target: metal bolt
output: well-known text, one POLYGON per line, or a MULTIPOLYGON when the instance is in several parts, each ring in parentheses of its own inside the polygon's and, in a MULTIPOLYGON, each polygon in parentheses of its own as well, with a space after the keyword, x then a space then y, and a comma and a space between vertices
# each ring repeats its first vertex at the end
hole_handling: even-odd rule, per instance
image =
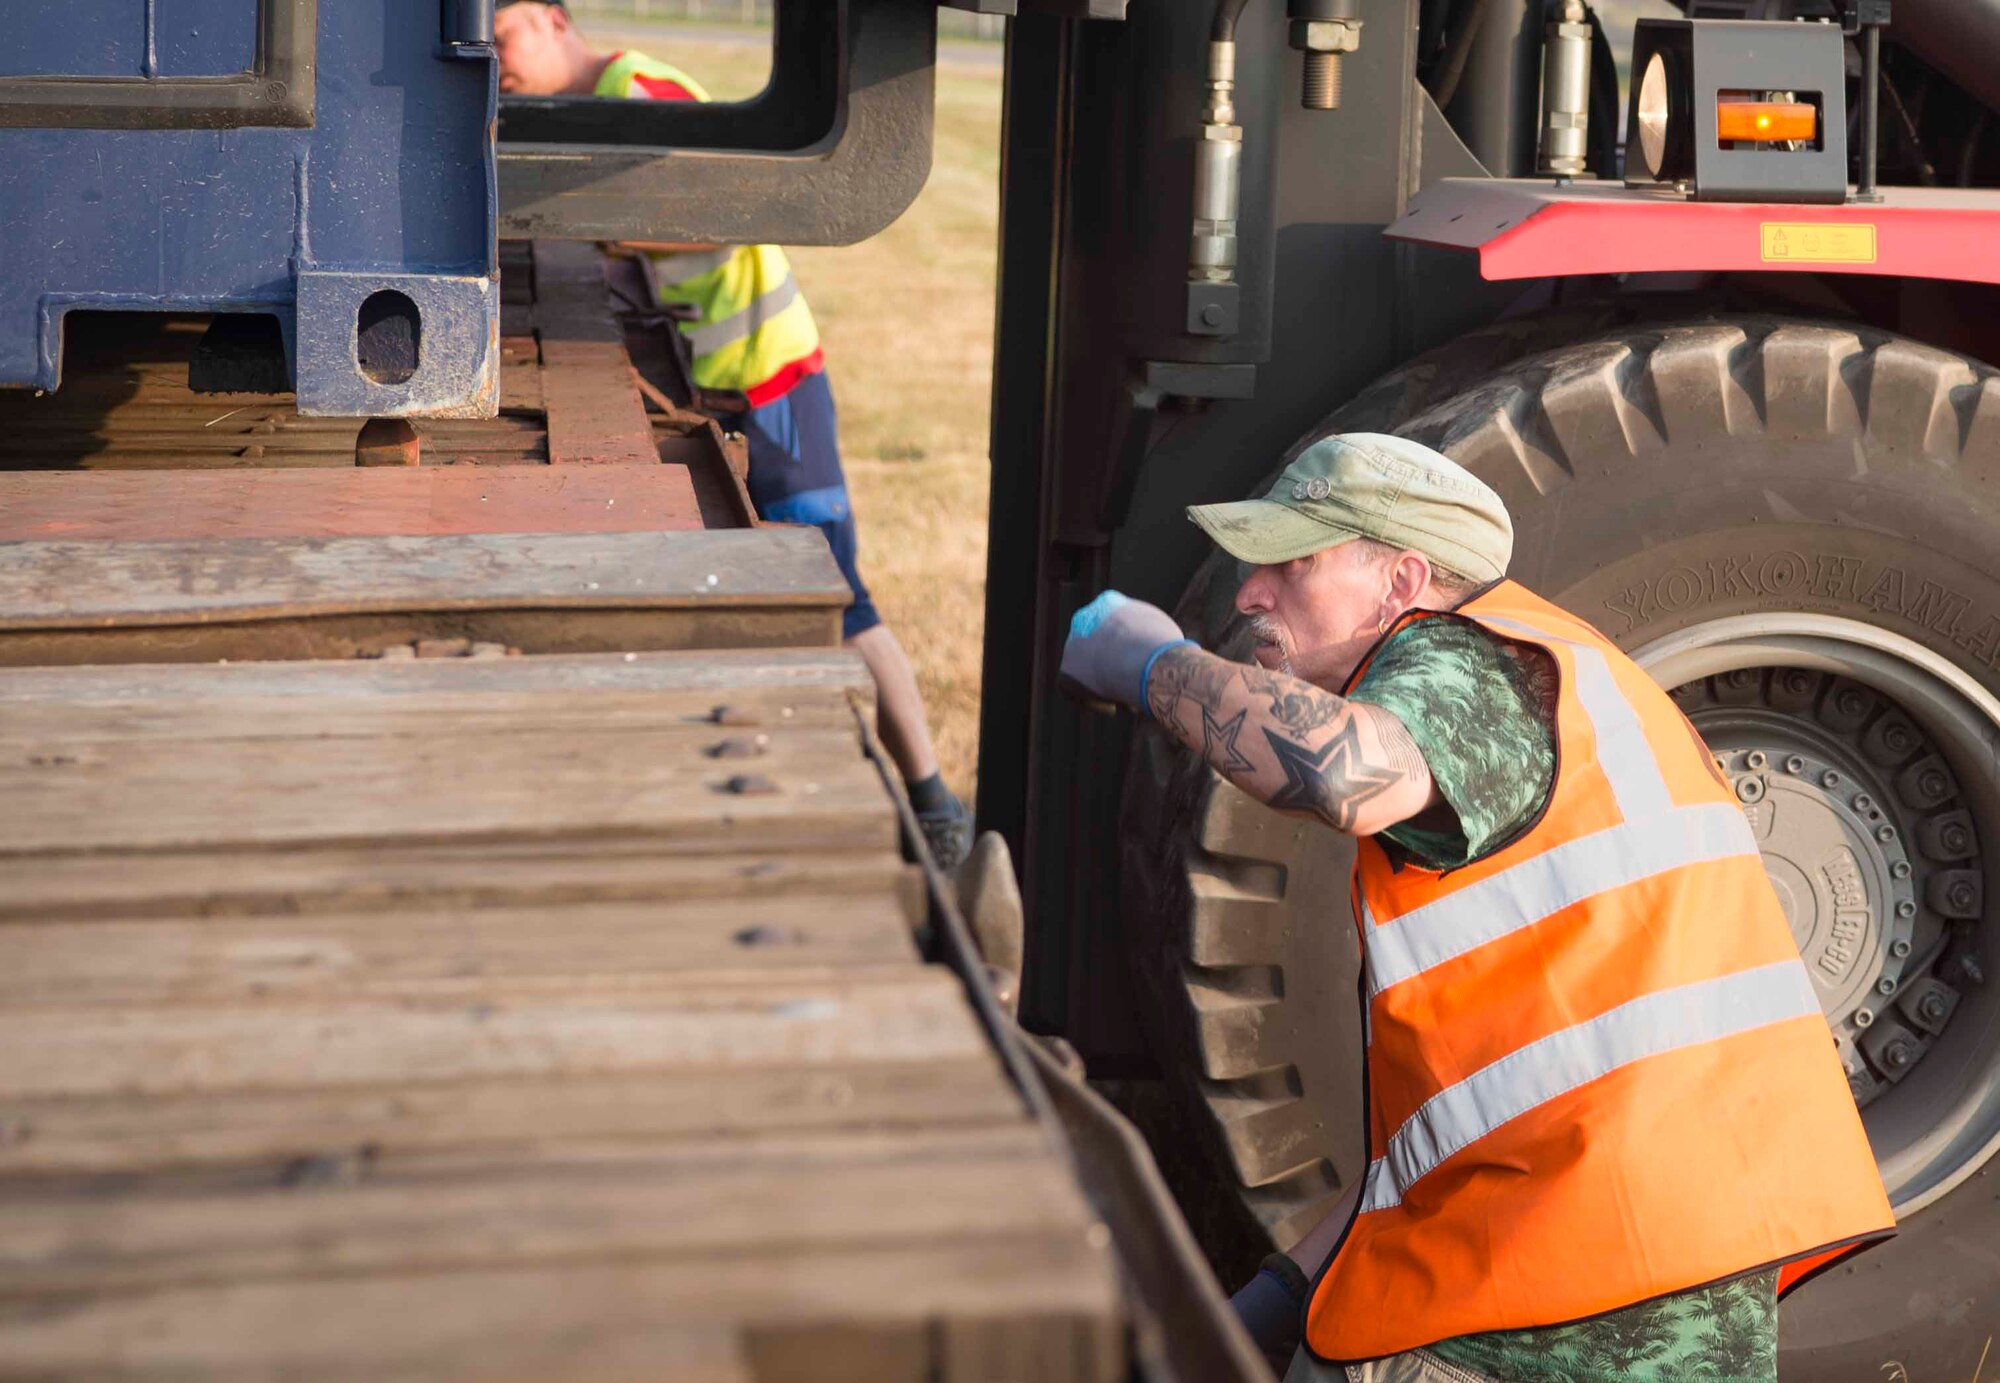
POLYGON ((1894 879, 1901 880, 1907 880, 1912 875, 1912 866, 1906 861, 1896 861, 1891 866, 1891 874, 1894 879))
POLYGON ((1878 980, 1876 986, 1877 992, 1886 997, 1894 994, 1897 984, 1895 979, 1885 976, 1878 980))
POLYGON ((1896 833, 1893 827, 1884 824, 1876 830, 1876 837, 1879 842, 1886 844, 1893 842, 1896 838, 1896 833))
POLYGON ((1343 86, 1342 56, 1336 52, 1308 52, 1304 56, 1302 107, 1312 110, 1332 110, 1339 108, 1343 86))
POLYGON ((1891 943, 1890 949, 1892 956, 1899 959, 1908 957, 1913 948, 1911 942, 1907 939, 1900 938, 1891 943))
POLYGON ((1225 317, 1225 311, 1221 304, 1215 303, 1210 303, 1202 307, 1200 314, 1200 318, 1204 325, 1215 327, 1221 326, 1225 317))
POLYGON ((1972 885, 1965 881, 1959 881, 1948 888, 1946 894, 1948 903, 1958 912, 1970 912, 1976 901, 1976 894, 1972 885))
POLYGON ((1867 701, 1865 695, 1859 691, 1851 688, 1840 693, 1836 700, 1837 709, 1847 716, 1860 716, 1867 708, 1867 701))
POLYGON ((732 736, 721 741, 707 751, 709 756, 718 759, 735 759, 757 757, 767 752, 769 745, 769 736, 758 734, 753 736, 732 736))
POLYGON ((1767 755, 1761 751, 1753 751, 1748 757, 1747 761, 1750 768, 1757 770, 1762 770, 1766 768, 1769 761, 1767 755))
POLYGON ((1821 782, 1822 786, 1829 789, 1837 788, 1842 781, 1841 775, 1837 772, 1829 770, 1822 775, 1821 782))
POLYGON ((1947 784, 1942 774, 1932 771, 1920 776, 1918 784, 1919 790, 1924 796, 1934 799, 1941 798, 1946 794, 1947 784))
POLYGON ((1785 759, 1784 768, 1788 774, 1797 775, 1804 772, 1806 765, 1804 759, 1795 755, 1785 759))
POLYGON ((1746 804, 1753 804, 1761 800, 1766 792, 1766 785, 1763 779, 1756 777, 1744 777, 1736 782, 1735 791, 1740 801, 1746 804))
POLYGON ((1947 1004, 1943 995, 1934 990, 1924 995, 1919 1004, 1919 1014, 1925 1020, 1932 1023, 1942 1023, 1947 1015, 1947 1004))
POLYGON ((1962 825, 1955 823, 1944 828, 1941 833, 1941 842, 1946 849, 1954 855, 1958 855, 1970 849, 1971 839, 1969 830, 1962 825))
POLYGON ((1863 1008, 1857 1010, 1853 1016, 1853 1021, 1858 1028, 1865 1028, 1873 1024, 1874 1014, 1871 1009, 1863 1008))
POLYGON ((1895 910, 1898 917, 1906 920, 1914 917, 1917 912, 1917 905, 1912 901, 1907 899, 1898 903, 1895 910))
POLYGON ((1883 1052, 1883 1059, 1889 1067, 1899 1070, 1911 1064, 1915 1057, 1914 1045, 1907 1041, 1899 1040, 1888 1045, 1883 1052))
POLYGON ((1759 673, 1754 669, 1736 669, 1726 675, 1725 681, 1731 686, 1737 688, 1744 688, 1754 685, 1758 679, 1759 673))
POLYGON ((1864 793, 1856 795, 1852 801, 1852 805, 1855 811, 1865 813, 1871 809, 1873 805, 1872 797, 1864 793))

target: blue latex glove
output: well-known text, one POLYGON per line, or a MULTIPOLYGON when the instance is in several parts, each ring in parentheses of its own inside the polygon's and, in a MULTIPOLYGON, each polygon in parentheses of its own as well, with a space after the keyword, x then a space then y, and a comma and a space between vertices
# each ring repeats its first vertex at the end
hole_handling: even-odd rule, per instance
POLYGON ((1193 645, 1169 614, 1149 604, 1131 599, 1115 591, 1106 591, 1074 615, 1059 672, 1092 696, 1146 711, 1146 680, 1155 659, 1167 649, 1193 645))

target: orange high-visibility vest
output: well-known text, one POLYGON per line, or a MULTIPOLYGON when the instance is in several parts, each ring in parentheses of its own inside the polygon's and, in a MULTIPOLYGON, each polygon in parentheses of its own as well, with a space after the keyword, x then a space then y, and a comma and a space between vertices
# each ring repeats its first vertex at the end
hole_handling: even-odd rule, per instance
POLYGON ((1781 1288, 1893 1230, 1893 1216, 1818 1000, 1764 869, 1751 827, 1697 735, 1666 694, 1599 632, 1516 584, 1504 581, 1448 615, 1412 613, 1413 618, 1464 618, 1500 638, 1545 649, 1559 670, 1556 783, 1542 816, 1510 845, 1460 870, 1396 867, 1375 839, 1359 841, 1352 898, 1363 945, 1369 1164, 1357 1211, 1310 1301, 1305 1340, 1324 1361, 1372 1360, 1461 1335, 1564 1324, 1781 1264, 1781 1288))
MULTIPOLYGON (((691 346, 693 382, 703 389, 744 393, 753 408, 783 396, 805 378, 823 369, 824 357, 816 324, 783 250, 774 245, 751 245, 647 256, 661 302, 694 307, 696 319, 677 324, 691 346)), ((691 77, 671 65, 635 51, 617 53, 601 75, 593 93, 599 97, 706 101, 709 96, 691 77)))

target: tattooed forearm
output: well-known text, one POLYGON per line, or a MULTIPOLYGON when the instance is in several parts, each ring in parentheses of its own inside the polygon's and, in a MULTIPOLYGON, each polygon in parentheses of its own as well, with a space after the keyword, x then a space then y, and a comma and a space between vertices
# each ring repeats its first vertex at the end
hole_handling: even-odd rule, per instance
POLYGON ((1398 719, 1374 707, 1355 703, 1286 675, 1230 662, 1193 648, 1176 648, 1159 655, 1148 678, 1147 706, 1160 723, 1241 789, 1279 809, 1310 815, 1346 833, 1369 834, 1422 812, 1436 793, 1418 746, 1398 719))
POLYGON ((1241 669, 1236 665, 1196 649, 1183 647, 1169 650, 1156 658, 1147 681, 1148 706, 1154 717, 1163 723, 1173 723, 1184 701, 1212 709, 1220 705, 1223 692, 1241 669))
POLYGON ((1292 677, 1258 668, 1245 668, 1242 673, 1244 684, 1252 693, 1268 698, 1271 717, 1297 736, 1305 736, 1333 722, 1347 706, 1344 699, 1292 677))
POLYGON ((1382 794, 1401 779, 1398 771, 1368 764, 1363 756, 1356 717, 1346 714, 1331 738, 1312 751, 1266 727, 1263 732, 1286 777, 1286 784, 1269 798, 1269 804, 1282 810, 1310 811, 1338 830, 1352 832, 1362 805, 1382 794))

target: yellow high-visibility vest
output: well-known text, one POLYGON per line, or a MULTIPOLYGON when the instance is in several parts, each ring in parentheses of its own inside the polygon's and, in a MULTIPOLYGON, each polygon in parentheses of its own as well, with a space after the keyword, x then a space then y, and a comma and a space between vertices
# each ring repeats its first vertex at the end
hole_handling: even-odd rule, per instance
MULTIPOLYGON (((775 245, 754 245, 650 256, 662 303, 694 306, 699 316, 678 325, 692 348, 694 383, 703 389, 742 392, 754 407, 782 396, 804 378, 823 369, 823 354, 815 321, 783 251, 775 245)), ((704 101, 710 98, 694 79, 671 65, 633 50, 616 55, 599 79, 594 94, 599 97, 704 101)))

